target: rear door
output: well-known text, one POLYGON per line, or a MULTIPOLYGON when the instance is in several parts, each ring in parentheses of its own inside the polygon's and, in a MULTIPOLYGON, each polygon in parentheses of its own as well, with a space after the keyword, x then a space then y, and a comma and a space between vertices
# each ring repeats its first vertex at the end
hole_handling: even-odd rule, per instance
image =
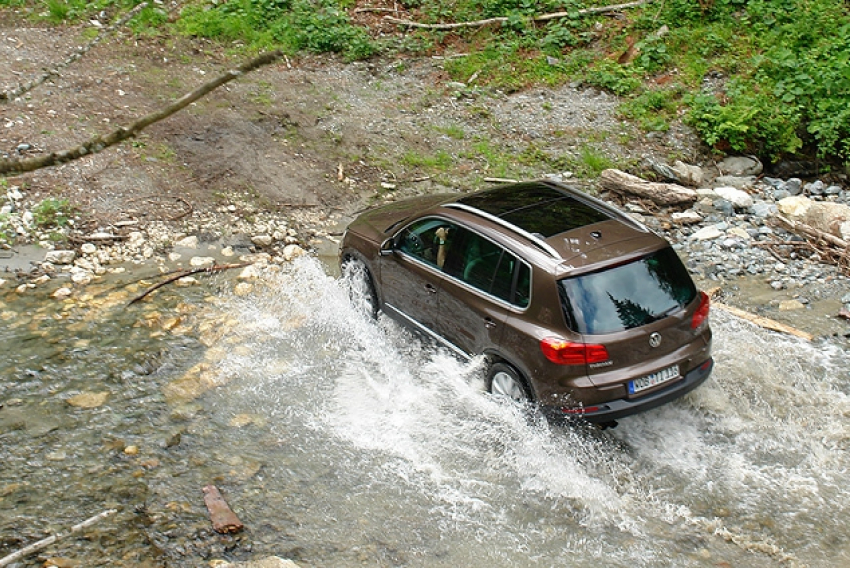
POLYGON ((440 316, 436 328, 438 333, 466 354, 472 356, 482 353, 487 349, 497 347, 508 315, 514 310, 513 304, 517 301, 527 301, 527 289, 525 300, 516 300, 517 276, 520 263, 516 257, 499 245, 468 229, 459 226, 455 236, 452 249, 448 254, 444 269, 447 275, 439 301, 440 316))

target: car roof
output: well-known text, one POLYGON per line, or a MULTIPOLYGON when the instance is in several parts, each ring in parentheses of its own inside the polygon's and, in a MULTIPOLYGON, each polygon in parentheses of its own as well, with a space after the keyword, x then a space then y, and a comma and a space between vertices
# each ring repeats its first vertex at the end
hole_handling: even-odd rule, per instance
POLYGON ((594 270, 603 266, 637 257, 668 245, 666 241, 629 216, 603 202, 566 185, 548 180, 505 184, 491 189, 457 197, 442 203, 440 207, 462 210, 490 221, 496 230, 527 241, 537 249, 548 264, 564 275, 594 270))

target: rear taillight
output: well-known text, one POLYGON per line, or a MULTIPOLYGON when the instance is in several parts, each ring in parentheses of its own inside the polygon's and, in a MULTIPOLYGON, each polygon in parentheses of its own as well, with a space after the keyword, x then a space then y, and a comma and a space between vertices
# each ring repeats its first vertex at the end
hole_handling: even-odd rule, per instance
POLYGON ((708 295, 703 292, 699 292, 700 301, 699 305, 692 318, 691 327, 693 329, 699 329, 707 322, 710 309, 710 301, 708 295))
POLYGON ((562 365, 583 365, 603 362, 608 360, 609 356, 606 348, 602 345, 589 344, 572 342, 567 341, 560 338, 550 337, 541 340, 540 345, 541 351, 547 359, 554 363, 562 365))

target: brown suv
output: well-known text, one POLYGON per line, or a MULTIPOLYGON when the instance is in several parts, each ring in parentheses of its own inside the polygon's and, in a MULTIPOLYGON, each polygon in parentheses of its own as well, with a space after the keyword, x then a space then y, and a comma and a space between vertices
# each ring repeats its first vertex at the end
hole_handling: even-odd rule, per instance
POLYGON ((708 297, 697 290, 686 269, 667 241, 616 209, 570 187, 547 180, 498 186, 478 193, 420 197, 379 207, 361 214, 346 230, 340 249, 341 272, 352 280, 373 315, 380 311, 429 336, 465 359, 484 353, 489 361, 487 387, 490 392, 536 403, 551 416, 581 416, 592 422, 604 423, 661 405, 690 391, 707 379, 712 369, 708 297))

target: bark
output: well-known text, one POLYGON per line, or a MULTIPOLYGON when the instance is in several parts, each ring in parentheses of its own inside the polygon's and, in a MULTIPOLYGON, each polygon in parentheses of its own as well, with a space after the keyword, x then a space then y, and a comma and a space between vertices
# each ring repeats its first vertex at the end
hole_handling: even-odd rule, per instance
POLYGON ((203 488, 204 500, 210 515, 214 530, 219 533, 234 533, 242 530, 244 526, 231 509, 222 496, 218 488, 213 485, 208 485, 203 488))
MULTIPOLYGON (((409 27, 436 30, 450 30, 464 28, 481 27, 492 24, 502 24, 508 22, 509 17, 497 17, 474 21, 438 24, 426 24, 385 15, 384 19, 389 22, 409 27)), ((652 0, 641 0, 622 4, 582 9, 570 12, 559 12, 540 15, 530 18, 535 22, 543 22, 558 19, 568 18, 576 16, 596 15, 609 13, 640 6, 652 2, 652 0)))
POLYGON ((282 56, 282 52, 276 51, 260 56, 208 82, 169 105, 139 119, 126 127, 121 127, 110 133, 102 136, 96 136, 78 147, 33 158, 23 160, 13 159, 0 159, 0 174, 18 174, 69 162, 100 151, 137 135, 145 128, 168 117, 208 94, 217 88, 260 67, 270 64, 282 56))
POLYGON ((665 206, 691 204, 697 200, 697 195, 695 191, 676 184, 650 182, 616 169, 606 169, 600 175, 600 184, 604 189, 620 193, 626 193, 639 196, 650 200, 659 205, 665 206))

